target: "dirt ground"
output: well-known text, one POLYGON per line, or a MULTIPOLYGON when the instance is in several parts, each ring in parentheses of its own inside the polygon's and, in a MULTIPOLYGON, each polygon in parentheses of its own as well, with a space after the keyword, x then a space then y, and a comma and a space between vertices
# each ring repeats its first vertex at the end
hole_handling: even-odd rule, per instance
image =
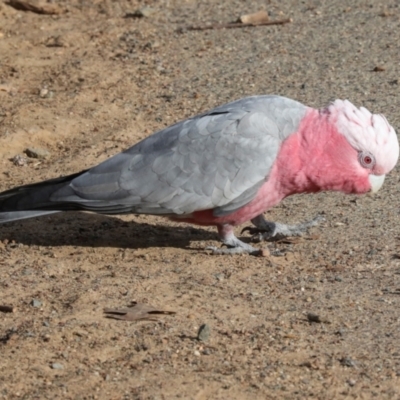
MULTIPOLYGON (((394 170, 377 196, 356 197, 330 193, 290 198, 266 214, 269 219, 294 223, 322 214, 327 220, 300 239, 262 245, 281 252, 270 259, 251 256, 212 256, 202 249, 209 245, 219 245, 215 229, 189 226, 150 216, 103 216, 81 213, 67 213, 0 226, 0 305, 13 305, 14 313, 0 313, 0 398, 5 399, 357 399, 400 399, 400 281, 399 168, 394 170), (177 313, 152 322, 132 322, 107 319, 103 314, 104 307, 126 307, 133 300, 177 313), (197 341, 197 332, 202 323, 210 327, 209 341, 197 341), (308 321, 307 313, 318 314, 320 322, 308 321)), ((394 127, 400 125, 400 3, 396 0, 302 0, 219 0, 120 0, 62 0, 44 4, 58 12, 54 15, 18 10, 0 0, 0 190, 79 171, 90 167, 167 125, 225 102, 253 94, 280 94, 320 108, 336 98, 346 98, 377 113, 384 113, 394 127), (235 21, 240 15, 266 9, 272 19, 294 18, 292 23, 278 26, 179 32, 180 27, 235 21), (28 158, 23 152, 29 147, 45 152, 43 159, 28 158), (145 18, 134 17, 135 10, 150 6, 145 18)))

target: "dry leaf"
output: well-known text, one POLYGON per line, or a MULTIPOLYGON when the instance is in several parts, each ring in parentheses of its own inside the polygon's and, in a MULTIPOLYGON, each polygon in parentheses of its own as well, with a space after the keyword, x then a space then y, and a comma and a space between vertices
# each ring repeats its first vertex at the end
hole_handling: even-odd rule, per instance
POLYGON ((40 14, 46 14, 50 15, 55 14, 61 14, 62 12, 61 8, 55 4, 49 4, 42 0, 37 1, 33 0, 9 0, 5 3, 16 9, 24 11, 29 11, 40 14))
POLYGON ((135 302, 131 302, 133 303, 127 308, 121 309, 115 309, 105 308, 103 313, 107 314, 106 317, 109 318, 128 321, 139 321, 143 320, 156 321, 160 315, 172 315, 176 313, 173 311, 166 311, 157 309, 149 305, 135 302))
POLYGON ((269 16, 267 12, 263 10, 259 11, 260 12, 244 15, 242 15, 239 19, 240 22, 246 24, 257 24, 264 23, 268 21, 269 21, 269 16))

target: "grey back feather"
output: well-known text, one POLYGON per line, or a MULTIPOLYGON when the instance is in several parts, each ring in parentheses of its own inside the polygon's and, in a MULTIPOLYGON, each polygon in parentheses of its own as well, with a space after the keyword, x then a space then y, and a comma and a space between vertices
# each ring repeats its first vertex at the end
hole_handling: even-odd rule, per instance
POLYGON ((214 215, 219 216, 231 213, 251 201, 267 178, 283 141, 292 133, 296 131, 307 110, 305 106, 293 100, 276 96, 256 96, 239 100, 216 108, 208 112, 176 124, 156 133, 123 152, 109 159, 72 180, 69 186, 52 193, 51 201, 58 202, 70 201, 84 203, 86 208, 94 211, 108 203, 119 205, 125 213, 128 209, 135 213, 187 215, 199 210, 214 209, 214 215))

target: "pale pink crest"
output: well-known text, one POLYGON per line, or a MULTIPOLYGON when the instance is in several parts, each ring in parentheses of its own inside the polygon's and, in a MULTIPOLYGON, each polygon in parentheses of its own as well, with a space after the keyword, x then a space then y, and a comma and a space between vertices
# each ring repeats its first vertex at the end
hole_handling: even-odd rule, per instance
POLYGON ((352 103, 347 100, 335 100, 328 108, 329 112, 336 121, 336 125, 339 132, 344 135, 352 147, 358 151, 363 152, 369 152, 374 155, 381 174, 386 174, 395 167, 399 157, 399 145, 397 136, 395 131, 383 115, 373 114, 363 107, 357 109, 352 103))

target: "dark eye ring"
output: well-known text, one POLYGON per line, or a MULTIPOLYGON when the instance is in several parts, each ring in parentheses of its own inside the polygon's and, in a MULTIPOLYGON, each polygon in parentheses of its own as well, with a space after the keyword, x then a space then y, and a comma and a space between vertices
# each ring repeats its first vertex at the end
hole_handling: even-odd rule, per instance
POLYGON ((369 153, 363 152, 359 154, 359 159, 360 163, 363 167, 372 169, 374 167, 375 163, 375 159, 373 155, 369 153))

